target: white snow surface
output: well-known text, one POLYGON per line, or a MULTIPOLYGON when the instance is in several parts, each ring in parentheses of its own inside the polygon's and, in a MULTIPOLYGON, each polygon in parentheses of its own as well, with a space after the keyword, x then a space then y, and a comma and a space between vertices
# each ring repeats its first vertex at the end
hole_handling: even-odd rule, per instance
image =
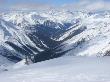
POLYGON ((85 40, 82 43, 76 47, 71 51, 70 51, 65 55, 73 55, 74 52, 74 55, 83 56, 102 56, 107 52, 105 51, 109 51, 110 49, 110 20, 109 22, 110 18, 110 13, 108 14, 101 15, 100 13, 96 14, 90 15, 88 17, 82 18, 81 19, 77 26, 74 28, 73 29, 72 27, 74 27, 75 25, 71 27, 71 28, 72 28, 72 29, 68 31, 62 36, 58 39, 61 40, 62 40, 67 37, 71 34, 74 33, 75 30, 80 29, 85 26, 86 28, 87 29, 78 34, 74 36, 70 39, 64 42, 63 44, 67 44, 61 49, 67 50, 73 48, 73 45, 79 41, 85 40))
POLYGON ((10 69, 9 71, 1 73, 0 76, 0 82, 110 82, 110 67, 109 63, 110 61, 110 57, 82 57, 67 56, 59 58, 58 58, 41 62, 34 64, 32 64, 28 66, 23 66, 22 68, 16 69, 10 69))
MULTIPOLYGON (((63 10, 64 11, 54 10, 48 10, 50 11, 34 12, 14 12, 2 13, 0 14, 0 18, 3 19, 1 22, 1 26, 0 27, 4 27, 6 30, 4 32, 4 29, 0 28, 0 43, 3 42, 4 42, 11 36, 12 36, 16 35, 13 33, 16 33, 18 37, 19 37, 22 42, 23 43, 27 43, 34 47, 35 44, 26 36, 23 30, 23 27, 31 25, 37 25, 35 24, 39 23, 43 24, 46 20, 48 20, 62 24, 65 23, 70 23, 73 25, 67 29, 72 29, 68 31, 66 31, 63 35, 62 33, 61 37, 56 39, 56 40, 60 41, 66 38, 71 34, 75 32, 75 30, 82 29, 80 28, 85 26, 88 29, 86 29, 82 32, 74 36, 70 39, 64 42, 63 44, 68 44, 64 46, 62 50, 64 51, 69 49, 73 48, 73 45, 79 41, 80 41, 83 39, 85 39, 85 42, 78 46, 74 49, 65 55, 72 55, 89 56, 93 56, 102 55, 102 56, 106 53, 107 49, 109 52, 110 44, 110 12, 96 13, 89 14, 88 12, 84 12, 78 11, 74 12, 63 10), (13 32, 14 28, 14 26, 12 30, 10 27, 13 25, 10 25, 11 23, 14 24, 15 28, 18 29, 19 29, 20 33, 16 31, 17 32, 13 32), (9 33, 7 36, 5 32, 6 31, 10 32, 9 33), (11 29, 6 29, 8 28, 10 28, 11 29), (6 21, 3 21, 4 19, 6 21), (10 36, 8 35, 10 34, 10 36), (74 55, 73 53, 74 51, 74 55)), ((39 51, 43 51, 43 49, 37 48, 39 51)), ((15 43, 18 45, 19 45, 16 41, 15 43)), ((58 28, 60 27, 56 27, 54 28, 58 28)), ((45 43, 44 46, 46 46, 45 43)))
POLYGON ((11 66, 15 64, 15 63, 10 61, 6 58, 0 55, 0 73, 6 69, 7 69, 11 66))

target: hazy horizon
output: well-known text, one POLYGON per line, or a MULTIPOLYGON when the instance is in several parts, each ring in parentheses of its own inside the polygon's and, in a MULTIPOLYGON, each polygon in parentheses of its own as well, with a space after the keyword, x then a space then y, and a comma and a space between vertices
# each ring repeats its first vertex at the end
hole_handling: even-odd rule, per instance
POLYGON ((80 10, 95 11, 110 10, 110 6, 109 3, 110 5, 110 0, 27 0, 29 1, 25 0, 0 0, 0 10, 3 10, 1 11, 6 10, 40 10, 44 9, 42 10, 53 8, 61 9, 76 10, 80 10))

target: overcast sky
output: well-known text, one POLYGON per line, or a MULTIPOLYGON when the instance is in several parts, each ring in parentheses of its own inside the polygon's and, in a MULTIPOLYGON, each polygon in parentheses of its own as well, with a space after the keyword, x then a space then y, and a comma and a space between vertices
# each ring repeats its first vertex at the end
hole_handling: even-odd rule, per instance
POLYGON ((41 9, 45 9, 54 8, 52 7, 57 8, 67 9, 74 10, 86 10, 90 11, 105 10, 110 10, 110 0, 0 0, 0 10, 10 9, 21 10, 34 10, 41 9))

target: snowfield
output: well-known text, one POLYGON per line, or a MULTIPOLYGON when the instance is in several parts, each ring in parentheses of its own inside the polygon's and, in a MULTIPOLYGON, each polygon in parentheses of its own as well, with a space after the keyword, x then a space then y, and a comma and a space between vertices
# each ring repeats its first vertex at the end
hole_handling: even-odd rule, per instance
POLYGON ((0 55, 0 73, 4 71, 9 67, 15 64, 15 63, 10 61, 6 58, 0 55))
MULTIPOLYGON (((45 61, 44 62, 40 62, 35 64, 32 64, 28 66, 23 66, 18 69, 16 69, 13 67, 7 71, 0 74, 0 82, 110 82, 110 66, 109 61, 110 63, 110 57, 79 57, 69 56, 65 56, 63 57, 54 59, 45 61)), ((20 63, 16 65, 20 66, 18 65, 22 63, 20 63)))

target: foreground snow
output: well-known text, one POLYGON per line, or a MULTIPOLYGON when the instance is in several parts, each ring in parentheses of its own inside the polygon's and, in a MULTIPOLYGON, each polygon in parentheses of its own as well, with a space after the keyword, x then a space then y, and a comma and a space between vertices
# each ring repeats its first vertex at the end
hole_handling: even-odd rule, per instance
POLYGON ((71 56, 67 57, 63 57, 55 59, 49 60, 35 64, 28 66, 23 66, 22 68, 16 69, 9 69, 11 70, 0 74, 0 82, 110 82, 110 70, 109 72, 110 67, 109 63, 110 61, 110 57, 76 57, 71 56))
POLYGON ((4 71, 9 67, 13 65, 14 63, 10 61, 6 58, 0 55, 0 73, 4 71))

